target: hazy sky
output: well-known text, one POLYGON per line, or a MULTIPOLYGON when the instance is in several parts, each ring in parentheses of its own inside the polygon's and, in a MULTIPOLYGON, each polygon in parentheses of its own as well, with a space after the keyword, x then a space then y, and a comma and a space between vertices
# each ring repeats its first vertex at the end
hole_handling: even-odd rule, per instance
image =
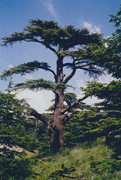
MULTIPOLYGON (((110 20, 109 14, 116 14, 119 8, 120 0, 0 0, 0 38, 7 36, 15 32, 21 32, 22 30, 28 23, 27 20, 37 18, 44 20, 52 20, 57 21, 59 25, 63 27, 67 25, 74 25, 78 28, 86 27, 92 32, 103 33, 104 36, 110 36, 113 31, 115 30, 112 23, 109 23, 109 18, 110 20)), ((32 43, 27 43, 17 43, 12 46, 14 47, 0 47, 0 73, 12 66, 14 66, 31 61, 37 60, 40 61, 47 61, 54 69, 55 65, 55 56, 51 52, 40 45, 32 43)), ((48 93, 44 92, 33 93, 27 90, 22 93, 18 96, 25 97, 30 99, 29 101, 32 105, 34 107, 41 112, 50 104, 49 102, 52 97, 52 93, 48 93)), ((36 73, 31 75, 27 75, 21 78, 20 76, 15 76, 15 82, 22 81, 29 79, 38 77, 41 78, 41 77, 48 78, 52 80, 52 76, 44 71, 40 71, 40 76, 36 73)), ((91 80, 81 72, 78 72, 74 79, 71 81, 72 85, 75 81, 75 86, 78 87, 86 84, 86 80, 91 80)), ((0 81, 0 90, 3 90, 6 86, 7 82, 0 81)), ((102 77, 100 81, 110 81, 109 77, 102 77)))

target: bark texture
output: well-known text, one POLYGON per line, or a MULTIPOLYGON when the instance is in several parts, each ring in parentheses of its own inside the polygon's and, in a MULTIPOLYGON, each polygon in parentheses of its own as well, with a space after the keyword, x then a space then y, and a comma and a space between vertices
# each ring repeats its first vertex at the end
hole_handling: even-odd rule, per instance
MULTIPOLYGON (((65 115, 63 114, 62 113, 64 101, 63 97, 64 95, 64 90, 62 89, 57 89, 55 93, 55 105, 53 121, 53 128, 51 129, 51 133, 50 138, 51 148, 53 151, 57 151, 58 149, 60 150, 64 149, 64 128, 65 124, 64 126, 65 115)), ((64 78, 63 71, 63 59, 62 57, 58 57, 57 64, 57 76, 56 83, 63 83, 63 76, 64 78)))

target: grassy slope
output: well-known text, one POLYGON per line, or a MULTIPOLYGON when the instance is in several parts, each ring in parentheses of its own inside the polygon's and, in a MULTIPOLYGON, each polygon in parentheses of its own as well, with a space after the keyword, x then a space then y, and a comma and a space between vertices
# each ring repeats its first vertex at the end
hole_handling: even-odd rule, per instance
POLYGON ((120 170, 116 171, 117 166, 116 167, 117 162, 116 163, 109 160, 111 157, 113 153, 108 147, 102 144, 98 144, 90 148, 83 148, 79 147, 71 149, 65 149, 63 152, 55 154, 56 155, 47 156, 43 158, 37 159, 35 165, 33 165, 33 176, 31 179, 29 176, 29 180, 64 180, 73 179, 77 180, 81 179, 86 180, 108 180, 110 179, 117 180, 121 179, 121 172, 120 170), (104 162, 102 165, 98 162, 104 162), (105 162, 105 160, 108 160, 108 163, 105 162), (94 165, 97 163, 97 166, 94 165), (114 168, 113 170, 111 169, 114 168))

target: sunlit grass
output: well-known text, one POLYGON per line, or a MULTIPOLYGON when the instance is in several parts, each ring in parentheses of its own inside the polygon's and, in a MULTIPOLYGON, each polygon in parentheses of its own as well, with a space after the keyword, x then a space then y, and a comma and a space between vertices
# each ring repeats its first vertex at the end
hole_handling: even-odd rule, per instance
POLYGON ((65 150, 54 155, 48 156, 38 159, 36 163, 33 167, 34 174, 31 180, 45 180, 43 179, 50 180, 64 180, 73 179, 77 180, 81 179, 88 180, 96 180, 100 179, 108 180, 109 178, 115 180, 121 179, 121 173, 120 171, 116 172, 113 173, 112 178, 111 175, 105 169, 101 169, 102 173, 102 174, 94 172, 94 170, 90 167, 90 163, 94 161, 104 161, 105 159, 109 159, 111 158, 113 153, 111 149, 110 149, 106 146, 102 144, 100 144, 93 147, 87 148, 78 147, 71 149, 65 149, 65 150))

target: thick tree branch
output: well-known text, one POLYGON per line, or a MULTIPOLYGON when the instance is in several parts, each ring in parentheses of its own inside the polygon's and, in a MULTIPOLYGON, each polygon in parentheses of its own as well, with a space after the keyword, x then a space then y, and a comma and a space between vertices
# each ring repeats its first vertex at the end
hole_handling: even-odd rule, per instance
POLYGON ((76 68, 73 68, 73 71, 67 76, 63 82, 65 84, 73 77, 76 71, 76 68))
MULTIPOLYGON (((73 63, 75 62, 71 63, 66 63, 62 65, 65 66, 72 66, 73 67, 73 71, 67 76, 63 82, 65 84, 72 78, 75 73, 77 69, 84 69, 84 67, 95 64, 93 63, 87 63, 80 65, 78 65, 78 66, 73 63)), ((81 62, 80 61, 80 63, 81 63, 81 62)), ((87 67, 87 69, 88 69, 88 68, 87 67)), ((86 70, 86 69, 85 68, 85 70, 86 70)))
POLYGON ((82 64, 77 66, 78 65, 75 66, 77 70, 78 69, 82 69, 84 67, 89 66, 95 64, 93 63, 84 63, 86 64, 82 64))
POLYGON ((79 60, 77 63, 75 60, 75 65, 78 65, 83 64, 88 62, 86 60, 82 61, 79 60))
POLYGON ((71 66, 73 67, 75 65, 72 63, 65 63, 64 62, 63 67, 68 66, 68 67, 71 66))
POLYGON ((65 119, 64 124, 65 124, 69 121, 73 114, 74 113, 67 113, 69 114, 65 114, 65 119))
POLYGON ((75 106, 80 102, 86 99, 88 96, 84 96, 83 98, 80 98, 72 103, 71 105, 63 109, 61 113, 63 114, 68 111, 75 106))
POLYGON ((39 113, 35 110, 32 108, 28 110, 28 113, 32 116, 33 116, 38 119, 46 125, 48 125, 48 124, 50 121, 50 119, 49 119, 43 115, 39 113))
POLYGON ((25 39, 26 42, 36 42, 42 44, 48 48, 55 53, 56 53, 56 50, 53 48, 48 44, 43 41, 41 41, 35 38, 31 38, 33 39, 25 39))

